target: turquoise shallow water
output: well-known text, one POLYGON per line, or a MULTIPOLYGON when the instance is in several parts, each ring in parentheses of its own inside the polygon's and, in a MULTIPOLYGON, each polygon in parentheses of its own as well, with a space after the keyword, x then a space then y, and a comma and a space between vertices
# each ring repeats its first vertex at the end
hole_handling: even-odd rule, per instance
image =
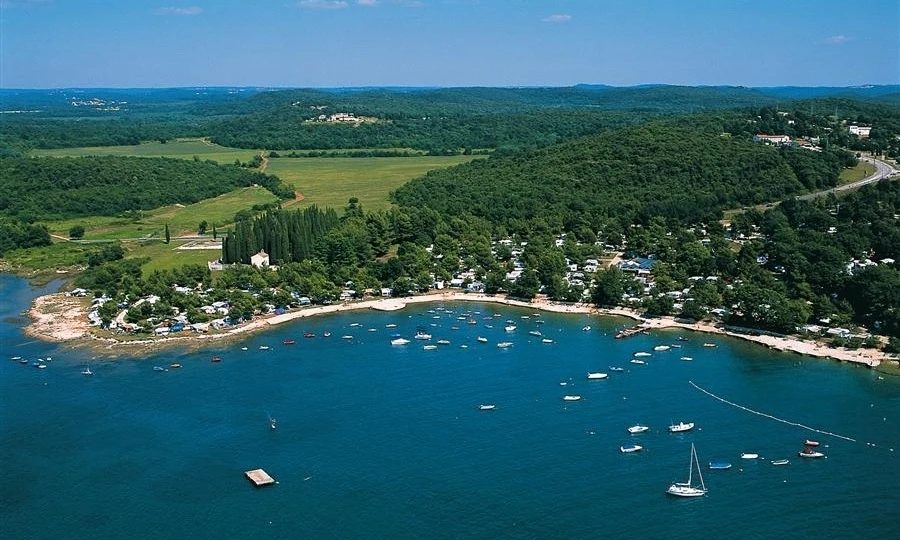
POLYGON ((899 530, 892 512, 900 500, 900 381, 880 379, 867 369, 771 351, 735 340, 673 332, 615 340, 611 334, 628 321, 553 314, 476 304, 423 304, 392 313, 356 312, 305 320, 251 336, 244 343, 190 353, 170 350, 160 357, 100 360, 23 337, 21 312, 38 292, 19 279, 0 275, 0 464, 0 537, 5 539, 156 538, 602 538, 640 534, 648 538, 746 538, 895 536, 899 530), (697 446, 709 494, 700 500, 674 500, 663 494, 669 482, 686 479, 691 442, 697 446), (809 432, 725 405, 690 387, 691 380, 730 401, 783 418, 857 439, 853 442, 809 432), (452 343, 427 352, 416 339, 403 348, 389 345, 392 332, 411 338, 418 327, 452 343), (628 362, 633 352, 675 342, 679 334, 689 338, 681 350, 654 352, 643 367, 628 362), (821 440, 828 459, 803 462, 796 455, 806 437, 821 440), (261 466, 280 484, 255 490, 241 473, 261 466), (14 356, 54 358, 43 371, 5 359, 14 356), (667 434, 665 426, 679 420, 696 422, 696 430, 680 435, 667 434), (587 371, 607 371, 612 364, 628 370, 598 381, 586 381, 587 371), (652 426, 648 433, 630 437, 624 428, 639 422, 652 426), (705 465, 712 460, 732 461, 731 471, 708 471, 705 465), (643 453, 621 454, 618 447, 633 441, 645 446, 643 453), (178 361, 185 367, 158 374, 151 366, 178 361), (527 331, 538 330, 555 342, 546 345, 527 331), (752 451, 766 459, 744 461, 739 454, 752 451), (790 458, 790 466, 773 467, 769 459, 790 458), (504 333, 507 318, 517 323, 516 332, 504 333), (88 362, 96 374, 89 378, 79 373, 88 362), (579 402, 563 402, 566 393, 583 396, 579 402), (477 411, 481 403, 497 404, 494 411, 477 411), (278 418, 278 429, 269 429, 269 414, 278 418), (495 347, 498 341, 514 342, 508 350, 495 347), (702 348, 702 341, 716 341, 718 348, 702 348), (475 326, 456 318, 477 318, 475 326))

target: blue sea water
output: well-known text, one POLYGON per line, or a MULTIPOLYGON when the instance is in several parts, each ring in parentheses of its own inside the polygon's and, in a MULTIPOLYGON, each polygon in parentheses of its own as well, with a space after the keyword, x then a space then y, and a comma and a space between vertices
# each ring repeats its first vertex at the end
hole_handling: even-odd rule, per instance
POLYGON ((40 291, 18 278, 0 274, 0 537, 5 539, 220 538, 410 539, 429 538, 523 539, 643 537, 765 539, 792 536, 832 538, 898 537, 895 510, 900 499, 900 382, 864 368, 780 353, 737 340, 672 331, 613 340, 614 330, 630 322, 618 319, 545 313, 486 304, 440 303, 414 305, 397 312, 350 312, 296 321, 247 338, 244 342, 189 352, 171 349, 152 357, 107 359, 24 337, 22 312, 40 291), (674 499, 663 494, 669 483, 687 479, 691 443, 696 445, 709 494, 700 499, 674 499), (695 389, 689 381, 733 402, 787 420, 851 438, 856 442, 809 431, 727 405, 695 389), (403 347, 389 345, 392 333, 411 338, 419 328, 452 343, 427 351, 418 339, 403 347), (279 484, 257 490, 242 476, 244 471, 263 467, 279 484), (819 440, 828 459, 804 461, 796 455, 806 438, 819 440), (675 342, 684 348, 652 353, 645 366, 629 363, 632 353, 675 342), (698 426, 686 434, 669 434, 665 427, 682 419, 698 426), (42 371, 7 358, 53 358, 42 371), (705 465, 714 459, 733 462, 731 470, 711 472, 705 465), (625 428, 638 422, 651 426, 650 432, 631 436, 625 428), (644 446, 642 453, 622 454, 618 447, 631 442, 644 446), (155 373, 152 366, 180 362, 183 368, 155 373), (585 380, 588 371, 609 372, 607 380, 585 380), (740 460, 741 452, 758 452, 760 460, 740 460), (774 467, 769 460, 790 458, 789 466, 774 467), (564 395, 581 395, 580 402, 563 402, 564 395), (496 404, 496 411, 479 411, 479 404, 496 404), (514 320, 517 330, 505 333, 506 320, 514 320), (79 373, 88 364, 95 373, 91 378, 79 373), (538 329, 552 344, 527 333, 538 329), (495 346, 500 340, 514 343, 505 350, 495 346))

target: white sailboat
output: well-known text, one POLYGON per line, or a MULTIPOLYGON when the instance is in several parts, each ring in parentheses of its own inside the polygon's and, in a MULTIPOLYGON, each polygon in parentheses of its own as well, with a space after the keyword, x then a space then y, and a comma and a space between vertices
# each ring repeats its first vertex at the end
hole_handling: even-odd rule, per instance
POLYGON ((707 490, 703 481, 700 465, 693 443, 691 449, 691 458, 689 468, 689 476, 687 482, 678 482, 672 483, 666 491, 667 494, 682 497, 698 497, 706 494, 707 490), (695 466, 698 474, 699 485, 693 484, 693 473, 695 466))

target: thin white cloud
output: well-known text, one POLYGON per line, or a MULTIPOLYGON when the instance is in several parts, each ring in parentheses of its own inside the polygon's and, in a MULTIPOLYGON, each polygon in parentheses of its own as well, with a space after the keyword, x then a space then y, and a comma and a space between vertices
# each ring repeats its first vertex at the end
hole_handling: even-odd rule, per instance
POLYGON ((421 7, 425 4, 423 2, 416 0, 394 0, 394 3, 406 7, 421 7))
POLYGON ((357 0, 357 4, 361 6, 372 7, 378 5, 378 1, 376 0, 357 0))
POLYGON ((572 16, 567 14, 555 14, 547 17, 541 20, 542 22, 551 23, 567 23, 572 20, 572 16))
POLYGON ((348 2, 341 0, 304 0, 297 2, 297 6, 302 8, 309 9, 334 10, 348 8, 348 2))
POLYGON ((853 39, 848 36, 842 34, 840 35, 836 35, 828 37, 825 41, 830 44, 838 45, 846 43, 853 39))
POLYGON ((189 16, 198 15, 203 12, 203 8, 195 6, 189 7, 163 7, 158 9, 157 12, 158 14, 167 15, 176 15, 189 16))

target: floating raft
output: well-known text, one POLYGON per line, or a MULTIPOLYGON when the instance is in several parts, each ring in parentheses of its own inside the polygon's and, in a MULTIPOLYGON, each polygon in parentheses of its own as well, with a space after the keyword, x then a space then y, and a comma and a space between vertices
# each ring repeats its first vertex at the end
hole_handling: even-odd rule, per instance
POLYGON ((253 470, 247 471, 244 474, 255 486, 260 487, 267 485, 274 484, 275 480, 267 473, 262 469, 257 469, 253 470))

